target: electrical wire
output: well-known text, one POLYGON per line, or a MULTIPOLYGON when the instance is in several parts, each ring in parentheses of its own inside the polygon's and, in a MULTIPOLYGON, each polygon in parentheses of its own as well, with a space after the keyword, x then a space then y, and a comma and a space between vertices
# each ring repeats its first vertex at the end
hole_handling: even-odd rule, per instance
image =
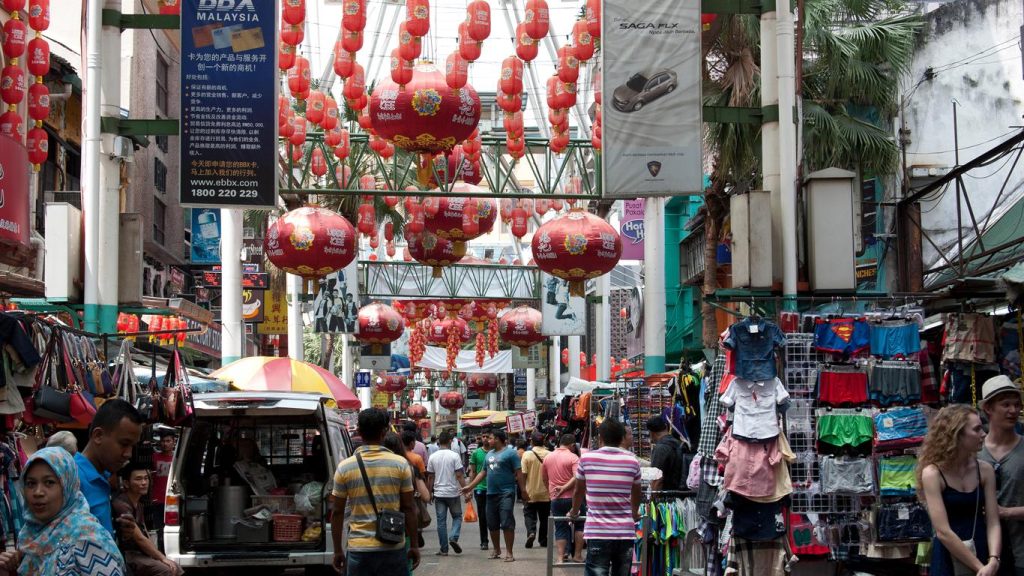
MULTIPOLYGON (((966 146, 959 146, 960 151, 966 150, 987 144, 988 143, 1001 139, 1008 135, 1018 132, 1019 128, 1014 128, 1004 133, 979 143, 966 146)), ((950 150, 934 151, 928 151, 924 152, 920 151, 908 151, 908 154, 913 155, 927 155, 942 154, 956 152, 956 149, 948 149, 950 150)))
MULTIPOLYGON (((180 64, 179 59, 173 57, 164 50, 155 35, 152 28, 147 29, 157 49, 164 57, 164 58, 176 65, 180 64)), ((144 14, 151 14, 146 7, 145 2, 141 2, 141 4, 144 14)))

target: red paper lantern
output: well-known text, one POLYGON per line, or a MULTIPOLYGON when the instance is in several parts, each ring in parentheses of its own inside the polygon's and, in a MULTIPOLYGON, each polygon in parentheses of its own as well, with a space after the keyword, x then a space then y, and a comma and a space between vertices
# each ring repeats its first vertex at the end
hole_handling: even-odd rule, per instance
POLYGON ((352 99, 356 99, 363 95, 365 90, 365 75, 363 67, 359 63, 354 63, 352 73, 346 80, 343 89, 343 93, 346 98, 352 99))
POLYGON ((310 73, 309 62, 304 56, 296 56, 295 63, 288 71, 288 86, 291 93, 298 98, 298 95, 309 91, 310 87, 310 73))
POLYGON ((47 30, 50 24, 50 0, 29 0, 28 13, 28 22, 30 27, 37 32, 41 32, 47 30))
POLYGON ((340 122, 339 115, 338 105, 335 99, 331 96, 327 94, 325 105, 325 115, 321 125, 324 130, 332 131, 336 129, 340 122))
POLYGON ((4 67, 0 75, 0 97, 6 104, 16 104, 21 102, 27 89, 25 73, 19 65, 13 64, 4 67))
POLYGON ((400 375, 389 374, 382 377, 375 387, 380 392, 393 394, 402 392, 407 386, 407 378, 400 375))
POLYGON ((562 46, 558 51, 558 76, 562 82, 569 83, 575 83, 579 76, 579 61, 576 57, 572 46, 562 46))
POLYGON ((516 55, 527 64, 537 58, 539 46, 538 41, 532 38, 525 30, 525 24, 519 23, 516 29, 516 55))
POLYGON ((458 253, 455 248, 455 243, 439 237, 432 233, 425 231, 418 235, 418 239, 409 243, 410 256, 417 261, 433 268, 432 274, 434 278, 442 276, 442 268, 456 263, 464 257, 464 252, 458 253))
POLYGON ((527 211, 524 208, 518 207, 511 211, 511 231, 514 236, 519 239, 523 238, 528 231, 528 222, 529 216, 527 211))
POLYGON ((370 100, 370 117, 373 129, 382 137, 408 151, 434 154, 451 150, 457 143, 465 139, 476 127, 480 117, 480 100, 475 90, 468 84, 457 92, 448 86, 444 76, 432 63, 422 62, 415 67, 412 79, 402 91, 394 82, 383 81, 374 92, 370 100))
POLYGON ((548 6, 545 0, 527 0, 525 8, 524 28, 528 35, 535 40, 539 40, 547 36, 549 29, 549 13, 548 6))
POLYGON ((467 32, 470 38, 478 42, 482 42, 488 38, 491 30, 491 14, 489 4, 483 0, 473 0, 467 7, 467 32))
POLYGON ((398 47, 399 53, 403 59, 413 61, 420 57, 422 46, 422 41, 420 37, 415 36, 408 31, 408 23, 404 22, 400 25, 399 32, 399 45, 398 47))
POLYGON ((701 17, 702 31, 706 31, 709 30, 712 24, 717 18, 717 14, 702 14, 701 17))
POLYGON ((162 15, 180 15, 180 7, 179 0, 163 0, 163 1, 159 8, 159 13, 162 15))
POLYGON ((335 177, 339 187, 339 189, 343 189, 347 188, 351 177, 351 170, 349 166, 340 163, 335 166, 335 177))
POLYGON ((568 109, 560 108, 550 108, 548 116, 551 126, 559 131, 563 132, 568 130, 569 122, 569 113, 568 109))
POLYGON ((440 395, 439 402, 441 406, 450 411, 455 411, 461 408, 465 405, 465 399, 461 393, 452 391, 454 392, 446 392, 440 395))
POLYGON ((499 383, 498 377, 493 374, 483 374, 477 373, 467 375, 467 389, 482 394, 486 394, 494 392, 497 390, 499 383))
POLYGON ((390 70, 392 82, 403 88, 412 78, 414 67, 412 61, 403 58, 400 53, 400 50, 397 48, 392 50, 390 62, 390 70))
POLYGON ((25 0, 3 0, 3 5, 5 9, 9 12, 13 12, 23 10, 25 4, 25 0))
POLYGON ((416 420, 422 420, 428 417, 428 409, 420 404, 413 404, 407 409, 406 413, 409 419, 416 420))
POLYGON ((342 45, 341 41, 338 41, 335 46, 333 67, 335 72, 339 78, 346 79, 352 75, 355 59, 352 53, 345 50, 342 45))
POLYGON ((322 151, 319 147, 314 147, 311 156, 310 170, 316 177, 323 177, 327 172, 327 164, 326 159, 322 151))
POLYGON ((12 109, 0 115, 0 134, 14 139, 21 143, 24 141, 25 134, 23 121, 21 115, 12 109))
POLYGON ((329 210, 318 207, 302 207, 284 214, 269 227, 264 242, 264 252, 273 264, 287 272, 309 278, 323 276, 346 266, 356 257, 355 230, 345 218, 329 210))
POLYGON ((587 30, 593 38, 601 38, 601 0, 586 0, 585 20, 587 24, 587 30))
POLYGON ((510 94, 504 92, 499 89, 496 95, 496 100, 500 108, 507 113, 514 113, 522 110, 522 99, 520 93, 510 94))
POLYGON ((300 25, 290 25, 282 22, 281 39, 284 44, 295 47, 302 43, 304 36, 304 27, 300 25))
POLYGON ((456 50, 447 57, 446 64, 446 72, 445 76, 447 85, 454 90, 459 90, 465 86, 468 80, 468 76, 469 62, 464 59, 456 50))
POLYGON ((525 151, 525 139, 521 136, 508 136, 506 140, 506 148, 509 153, 516 158, 521 157, 525 151))
POLYGON ((3 27, 4 36, 3 47, 3 52, 6 58, 17 58, 23 55, 27 46, 28 34, 26 26, 24 22, 18 18, 18 13, 13 13, 11 19, 6 22, 3 27))
POLYGON ((286 44, 281 44, 279 51, 279 55, 278 66, 281 71, 287 71, 294 65, 296 58, 296 47, 286 44))
POLYGON ((595 278, 612 270, 618 262, 621 255, 622 245, 619 233, 603 219, 580 209, 575 209, 544 224, 534 233, 531 245, 534 258, 538 267, 549 274, 569 281, 571 294, 582 296, 585 280, 595 278))
POLYGON ((586 61, 593 57, 595 49, 593 38, 589 31, 587 20, 578 20, 574 25, 572 34, 573 40, 572 50, 576 58, 580 61, 586 61))
POLYGON ((472 332, 467 322, 461 318, 455 317, 447 317, 442 320, 434 320, 430 325, 427 335, 428 342, 435 344, 448 344, 449 333, 453 330, 459 343, 464 344, 468 342, 472 339, 472 332))
POLYGON ((535 210, 538 216, 542 216, 548 212, 551 208, 549 199, 544 198, 539 198, 535 204, 535 210))
POLYGON ((28 107, 29 117, 33 120, 39 121, 46 120, 49 115, 50 101, 50 93, 48 87, 39 80, 28 89, 28 107))
POLYGON ((458 38, 459 52, 465 60, 472 62, 476 61, 481 56, 482 44, 472 39, 469 35, 468 26, 468 22, 463 22, 459 25, 458 32, 458 38))
POLYGON ((287 24, 296 25, 302 24, 305 18, 305 0, 284 0, 282 4, 282 18, 287 24))
POLYGON ((387 344, 400 338, 404 331, 404 322, 400 314, 391 306, 378 302, 360 308, 357 318, 357 331, 355 338, 363 344, 387 344))
POLYGON ((526 348, 543 341, 545 337, 542 333, 542 315, 540 311, 524 305, 508 311, 498 320, 498 332, 504 342, 522 348, 526 348))
POLYGON ((317 90, 313 90, 307 99, 306 110, 306 119, 316 125, 320 125, 324 117, 326 105, 326 98, 323 92, 317 90))
POLYGON ((463 167, 462 175, 462 179, 466 184, 477 185, 483 180, 483 175, 480 166, 479 159, 467 162, 463 167))
POLYGON ((29 161, 35 166, 38 172, 38 166, 46 162, 48 155, 48 133, 41 127, 37 126, 30 129, 27 134, 26 143, 29 161))
POLYGON ((290 143, 294 146, 298 147, 304 144, 306 137, 307 123, 306 118, 296 115, 291 118, 292 133, 289 138, 290 143))
POLYGON ((522 92, 523 86, 523 62, 517 57, 511 56, 503 59, 500 75, 499 86, 501 91, 507 94, 518 94, 522 92))
POLYGON ((503 125, 506 131, 510 136, 521 137, 523 136, 524 124, 522 111, 509 114, 505 113, 503 120, 503 125))
MULTIPOLYGON (((494 200, 487 198, 476 198, 443 196, 435 199, 439 209, 432 215, 427 214, 425 220, 426 229, 443 239, 460 242, 466 242, 490 231, 497 217, 497 207, 494 200), (477 233, 473 235, 467 233, 463 226, 463 215, 470 204, 474 205, 478 227, 477 233)), ((456 183, 452 188, 452 192, 486 194, 484 190, 465 183, 456 183)))
POLYGON ((429 30, 430 11, 428 0, 406 0, 406 6, 407 22, 409 32, 415 36, 422 37, 426 35, 429 30))
POLYGON ((366 9, 365 0, 345 0, 343 5, 342 26, 345 30, 352 32, 360 32, 365 28, 366 20, 366 9))
POLYGON ((346 51, 352 53, 358 52, 362 47, 364 38, 363 31, 358 31, 354 32, 350 31, 345 31, 342 36, 342 48, 346 51))

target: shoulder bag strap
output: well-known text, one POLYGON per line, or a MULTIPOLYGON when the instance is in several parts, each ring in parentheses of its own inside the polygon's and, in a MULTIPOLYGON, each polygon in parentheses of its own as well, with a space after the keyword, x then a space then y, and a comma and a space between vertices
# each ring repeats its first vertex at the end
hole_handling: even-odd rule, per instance
POLYGON ((372 505, 375 515, 379 517, 379 512, 376 505, 370 482, 369 481, 361 455, 357 452, 356 456, 357 462, 360 469, 364 485, 372 505))
POLYGON ((982 487, 980 473, 980 463, 977 463, 977 469, 978 483, 976 495, 976 505, 975 514, 973 519, 971 540, 974 540, 976 532, 978 515, 980 508, 980 497, 983 489, 982 487))

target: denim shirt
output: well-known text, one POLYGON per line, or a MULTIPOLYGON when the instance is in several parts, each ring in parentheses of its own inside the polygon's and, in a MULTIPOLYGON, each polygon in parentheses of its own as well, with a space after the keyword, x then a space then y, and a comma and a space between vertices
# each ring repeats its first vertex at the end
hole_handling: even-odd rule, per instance
POLYGON ((784 334, 777 325, 764 319, 754 322, 748 317, 731 326, 723 344, 736 352, 735 375, 740 378, 757 381, 770 380, 777 376, 774 349, 784 345, 786 340, 784 334), (751 332, 751 325, 757 325, 757 332, 751 332))

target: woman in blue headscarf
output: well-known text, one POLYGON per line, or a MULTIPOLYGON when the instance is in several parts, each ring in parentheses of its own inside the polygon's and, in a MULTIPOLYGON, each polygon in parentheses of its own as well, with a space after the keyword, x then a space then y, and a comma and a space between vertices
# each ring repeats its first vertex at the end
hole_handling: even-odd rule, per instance
POLYGON ((64 448, 45 448, 32 455, 26 463, 22 479, 22 488, 26 507, 25 524, 18 535, 18 550, 0 554, 0 574, 25 576, 125 576, 124 559, 110 534, 90 512, 89 506, 81 492, 77 468, 73 458, 64 448))

